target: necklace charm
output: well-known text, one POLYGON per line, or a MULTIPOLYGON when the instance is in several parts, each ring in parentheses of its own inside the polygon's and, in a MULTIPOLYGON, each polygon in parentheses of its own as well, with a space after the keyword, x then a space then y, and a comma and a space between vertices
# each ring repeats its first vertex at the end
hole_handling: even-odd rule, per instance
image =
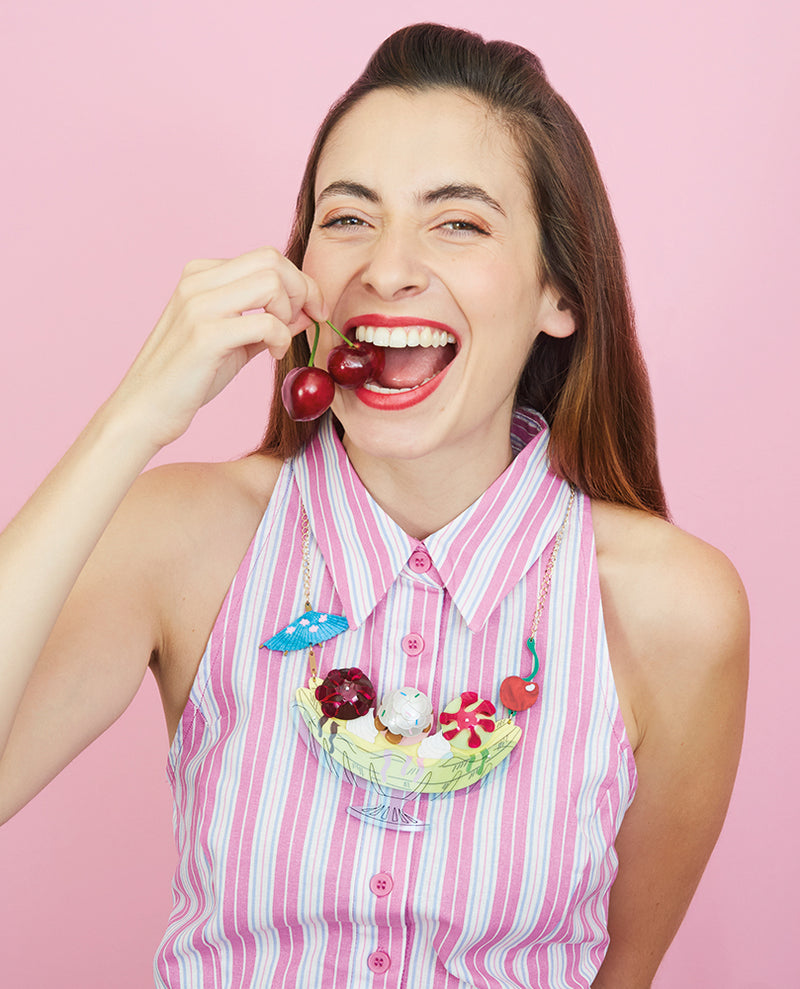
POLYGON ((334 637, 349 628, 347 619, 339 615, 319 612, 308 609, 260 646, 264 648, 286 652, 293 650, 305 649, 334 637))
POLYGON ((314 696, 319 703, 322 714, 328 718, 338 718, 342 720, 352 720, 363 717, 372 709, 376 699, 375 689, 368 677, 357 667, 331 670, 315 690, 314 696))
POLYGON ((446 706, 439 719, 441 724, 452 726, 442 732, 444 738, 460 749, 477 749, 486 741, 488 735, 494 732, 496 725, 493 715, 497 712, 494 706, 490 701, 480 698, 475 691, 465 691, 446 706))
POLYGON ((503 680, 500 687, 500 702, 511 711, 516 713, 526 710, 534 705, 539 695, 539 686, 533 682, 539 670, 539 661, 535 646, 534 640, 531 636, 526 643, 534 658, 534 667, 532 672, 528 677, 510 676, 503 680))
POLYGON ((427 696, 413 688, 403 687, 391 691, 384 696, 375 714, 375 727, 380 732, 385 732, 386 740, 393 744, 400 744, 405 740, 420 742, 423 736, 429 733, 433 725, 433 708, 427 696))
POLYGON ((518 676, 509 676, 502 681, 500 688, 500 702, 511 711, 516 713, 526 710, 534 705, 538 699, 539 693, 539 686, 529 678, 525 679, 518 676))
POLYGON ((297 707, 313 744, 320 747, 332 764, 338 764, 351 778, 365 781, 379 792, 400 791, 408 796, 420 793, 445 793, 473 785, 508 756, 521 737, 521 729, 507 720, 495 722, 493 704, 468 691, 449 703, 439 717, 443 730, 434 732, 435 716, 426 697, 416 690, 405 688, 388 695, 381 704, 376 705, 374 688, 360 669, 351 668, 330 672, 324 681, 312 676, 307 687, 298 688, 295 694, 297 707), (326 709, 337 713, 328 716, 326 709))

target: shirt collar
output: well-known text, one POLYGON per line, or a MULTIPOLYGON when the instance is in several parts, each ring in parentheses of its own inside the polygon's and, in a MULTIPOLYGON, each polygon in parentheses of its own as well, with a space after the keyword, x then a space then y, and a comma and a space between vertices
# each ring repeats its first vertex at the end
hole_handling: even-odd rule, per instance
POLYGON ((482 496, 451 522, 421 542, 407 535, 375 502, 352 467, 328 414, 313 439, 294 461, 294 476, 309 518, 310 528, 329 570, 351 628, 360 626, 383 598, 415 550, 423 545, 470 631, 480 631, 495 608, 537 560, 556 533, 566 511, 570 493, 569 485, 549 470, 547 456, 548 427, 540 414, 520 409, 514 415, 511 438, 516 458, 482 496))

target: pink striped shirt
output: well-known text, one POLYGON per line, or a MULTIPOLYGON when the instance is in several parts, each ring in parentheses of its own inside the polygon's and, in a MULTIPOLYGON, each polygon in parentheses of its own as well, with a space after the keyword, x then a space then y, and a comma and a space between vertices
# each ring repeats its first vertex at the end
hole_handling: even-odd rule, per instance
POLYGON ((270 504, 217 618, 170 753, 168 769, 175 796, 174 826, 179 853, 170 923, 154 962, 159 987, 348 987, 457 989, 499 987, 573 988, 590 986, 607 948, 607 901, 617 865, 613 842, 635 789, 635 769, 612 678, 604 630, 588 498, 577 493, 537 635, 541 662, 539 702, 516 718, 523 736, 511 755, 474 788, 442 795, 416 795, 404 809, 426 827, 417 831, 386 830, 347 812, 381 799, 333 771, 302 738, 293 706, 295 690, 308 681, 307 655, 260 650, 258 645, 303 612, 301 497, 309 517, 313 607, 347 616, 351 629, 315 648, 321 676, 334 667, 360 666, 382 695, 394 687, 413 686, 429 695, 436 711, 468 689, 502 708, 497 694, 504 676, 530 673, 532 659, 525 645, 544 570, 569 499, 569 487, 547 469, 547 425, 535 414, 516 414, 513 427, 514 461, 476 503, 422 543, 408 536, 375 504, 352 468, 328 418, 304 452, 284 466, 270 504))

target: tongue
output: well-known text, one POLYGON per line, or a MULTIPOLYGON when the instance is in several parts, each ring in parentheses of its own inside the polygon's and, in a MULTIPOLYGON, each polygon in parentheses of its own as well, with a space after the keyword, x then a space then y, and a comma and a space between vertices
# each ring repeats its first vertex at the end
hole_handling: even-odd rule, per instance
POLYGON ((419 385, 445 368, 455 355, 455 348, 451 343, 444 347, 430 347, 382 348, 385 355, 385 369, 376 383, 383 387, 394 388, 411 388, 419 385))

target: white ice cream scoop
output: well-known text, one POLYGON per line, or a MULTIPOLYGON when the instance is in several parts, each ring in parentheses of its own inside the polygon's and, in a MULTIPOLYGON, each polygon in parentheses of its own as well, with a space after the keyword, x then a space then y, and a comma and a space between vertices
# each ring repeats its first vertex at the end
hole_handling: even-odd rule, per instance
POLYGON ((387 732, 386 739, 392 742, 399 742, 403 739, 412 739, 426 734, 431 728, 433 721, 433 707, 428 697, 415 688, 401 687, 386 694, 378 708, 375 722, 378 730, 387 732))

